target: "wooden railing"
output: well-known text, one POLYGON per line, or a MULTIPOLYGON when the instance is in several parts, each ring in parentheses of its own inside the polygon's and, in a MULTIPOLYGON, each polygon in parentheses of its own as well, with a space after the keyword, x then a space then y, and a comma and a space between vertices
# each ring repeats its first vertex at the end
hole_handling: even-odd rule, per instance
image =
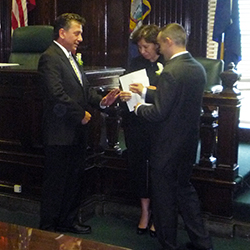
POLYGON ((241 102, 242 97, 240 92, 237 88, 237 81, 239 77, 238 73, 234 70, 234 66, 232 63, 227 70, 220 74, 222 81, 223 91, 216 94, 208 93, 204 93, 203 102, 203 114, 201 115, 200 142, 200 159, 198 163, 194 168, 193 181, 201 198, 203 210, 213 214, 230 217, 233 215, 233 195, 239 186, 238 175, 239 171, 238 158, 238 143, 239 145, 238 132, 239 118, 241 102))
MULTIPOLYGON (((222 84, 223 90, 219 93, 204 93, 203 100, 203 112, 201 116, 200 137, 200 153, 198 162, 194 167, 192 181, 198 192, 200 198, 203 211, 215 216, 220 216, 230 218, 233 216, 233 201, 235 192, 241 187, 241 178, 238 177, 239 172, 238 157, 238 146, 239 142, 238 137, 239 116, 241 103, 241 94, 237 88, 237 81, 239 77, 238 73, 234 70, 234 65, 232 64, 229 69, 221 73, 222 84)), ((122 156, 116 153, 115 146, 120 145, 113 140, 114 151, 111 146, 108 151, 113 152, 113 156, 105 154, 102 157, 101 166, 105 168, 109 174, 106 175, 107 183, 109 187, 106 191, 109 196, 116 193, 123 193, 121 189, 129 180, 123 180, 124 185, 121 185, 122 181, 118 173, 124 170, 124 161, 121 165, 122 156), (110 183, 119 183, 118 186, 110 185, 110 183)), ((113 134, 118 131, 110 126, 113 134)))

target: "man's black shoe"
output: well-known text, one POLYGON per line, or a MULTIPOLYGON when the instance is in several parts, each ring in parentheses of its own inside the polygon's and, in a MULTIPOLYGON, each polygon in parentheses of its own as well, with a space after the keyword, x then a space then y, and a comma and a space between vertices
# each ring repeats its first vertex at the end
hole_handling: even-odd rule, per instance
POLYGON ((70 227, 59 227, 56 229, 60 232, 70 232, 76 234, 87 234, 91 233, 91 227, 87 225, 82 225, 76 224, 70 227))
POLYGON ((211 248, 198 248, 193 245, 193 243, 189 242, 187 243, 186 244, 186 249, 189 250, 213 250, 212 246, 211 248))

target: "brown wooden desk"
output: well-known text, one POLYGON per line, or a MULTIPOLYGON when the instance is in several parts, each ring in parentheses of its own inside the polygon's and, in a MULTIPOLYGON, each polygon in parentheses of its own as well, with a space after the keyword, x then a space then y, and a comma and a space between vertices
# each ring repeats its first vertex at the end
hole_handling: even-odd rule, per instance
MULTIPOLYGON (((0 191, 13 193, 13 186, 17 184, 22 186, 22 195, 33 196, 39 200, 43 169, 43 162, 42 131, 41 127, 42 121, 42 98, 39 83, 39 73, 35 70, 29 70, 18 67, 8 67, 6 68, 0 68, 0 191)), ((123 74, 124 68, 88 67, 85 71, 91 86, 98 90, 99 93, 104 94, 112 88, 119 86, 119 76, 123 74)), ((93 109, 92 115, 90 139, 90 146, 95 150, 99 148, 101 133, 101 125, 100 112, 93 109)))
POLYGON ((17 225, 0 222, 0 250, 13 250, 17 249, 24 250, 128 250, 130 249, 107 244, 83 239, 61 234, 49 232, 17 225))

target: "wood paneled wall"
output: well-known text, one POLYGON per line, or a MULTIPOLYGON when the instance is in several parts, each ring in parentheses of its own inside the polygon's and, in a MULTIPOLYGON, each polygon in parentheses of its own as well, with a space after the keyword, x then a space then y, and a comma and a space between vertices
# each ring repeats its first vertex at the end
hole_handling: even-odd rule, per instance
MULTIPOLYGON (((72 1, 64 0, 36 0, 36 8, 29 13, 29 25, 46 24, 53 25, 55 17, 65 12, 75 12, 85 17, 87 21, 84 31, 84 41, 79 48, 79 52, 83 53, 83 59, 86 65, 113 66, 119 66, 126 67, 128 56, 129 18, 130 8, 130 0, 76 0, 72 1)), ((207 8, 208 0, 150 0, 151 6, 151 12, 144 21, 145 24, 154 23, 161 26, 171 22, 177 22, 183 25, 186 29, 189 35, 188 50, 195 56, 205 56, 206 52, 207 8)), ((5 63, 8 59, 11 48, 10 28, 11 10, 11 4, 12 0, 1 0, 0 5, 0 61, 5 63)))
POLYGON ((1 0, 0 3, 0 62, 7 62, 8 57, 10 52, 10 48, 11 38, 10 39, 11 33, 11 28, 10 30, 11 24, 10 14, 11 12, 11 1, 9 0, 1 0))

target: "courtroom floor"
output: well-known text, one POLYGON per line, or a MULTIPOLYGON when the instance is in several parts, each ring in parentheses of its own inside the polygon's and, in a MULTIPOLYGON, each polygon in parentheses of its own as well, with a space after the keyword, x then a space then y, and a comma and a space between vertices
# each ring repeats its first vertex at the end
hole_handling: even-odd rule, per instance
MULTIPOLYGON (((92 233, 89 235, 82 235, 68 234, 77 237, 92 240, 109 244, 120 246, 136 250, 157 250, 161 248, 156 238, 152 238, 148 235, 136 235, 136 227, 137 221, 134 221, 122 218, 119 218, 111 216, 94 216, 85 223, 91 225, 92 229, 92 233)), ((19 211, 10 211, 6 209, 0 208, 0 221, 16 224, 29 227, 38 228, 39 218, 38 214, 32 214, 26 213, 19 211)), ((213 236, 212 238, 214 246, 214 250, 246 250, 250 249, 250 239, 236 237, 232 238, 228 237, 217 237, 213 236)), ((178 229, 178 240, 181 245, 188 241, 187 233, 182 229, 178 229)))
MULTIPOLYGON (((85 223, 92 226, 92 233, 89 235, 77 235, 69 234, 77 237, 129 248, 135 250, 158 250, 160 247, 157 239, 151 238, 148 234, 140 236, 136 234, 137 221, 123 217, 111 216, 99 216, 95 215, 85 223)), ((247 187, 244 193, 243 193, 236 198, 234 208, 235 212, 234 217, 237 221, 210 222, 210 227, 218 233, 212 233, 212 238, 214 246, 214 250, 250 250, 250 182, 248 182, 243 185, 247 187), (244 237, 238 235, 243 233, 244 237)), ((2 195, 0 193, 0 221, 34 228, 38 228, 39 222, 39 202, 33 202, 23 199, 15 199, 10 196, 2 195)), ((240 144, 239 151, 239 157, 240 175, 244 176, 245 174, 249 173, 250 145, 249 138, 246 142, 240 144)), ((178 241, 181 245, 188 241, 188 237, 184 229, 180 228, 178 231, 178 241)))

